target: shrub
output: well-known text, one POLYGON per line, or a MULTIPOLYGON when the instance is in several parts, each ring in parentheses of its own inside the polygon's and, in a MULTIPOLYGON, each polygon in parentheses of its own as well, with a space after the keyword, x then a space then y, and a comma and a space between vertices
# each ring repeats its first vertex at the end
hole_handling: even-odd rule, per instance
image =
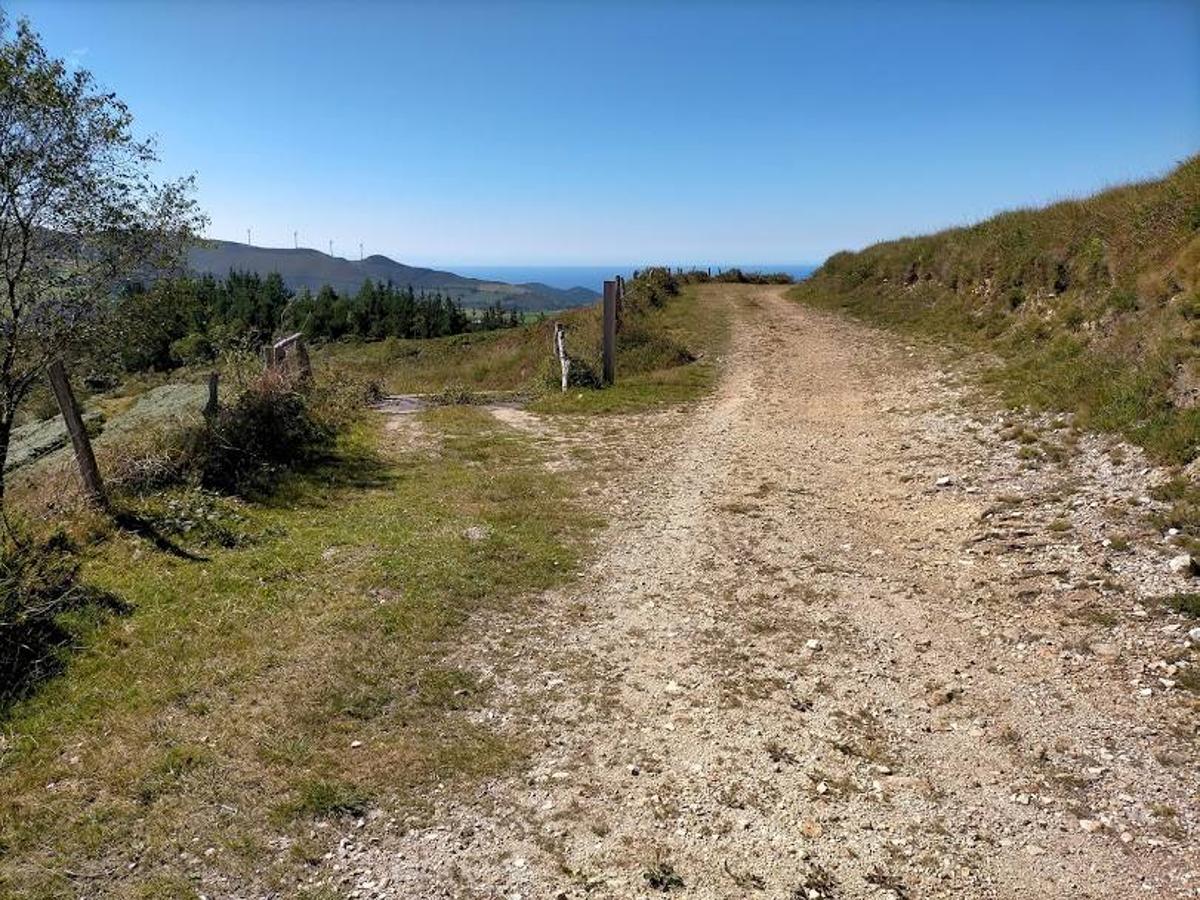
POLYGON ((314 415, 310 394, 299 382, 275 371, 268 371, 249 386, 232 405, 222 408, 202 426, 193 431, 194 442, 189 455, 203 486, 217 490, 243 494, 260 492, 269 488, 285 469, 313 462, 327 453, 332 444, 335 427, 314 415))
POLYGON ((193 365, 211 361, 215 355, 212 345, 204 334, 193 332, 170 343, 170 355, 173 361, 181 365, 193 365))
POLYGON ((57 532, 46 540, 36 541, 11 525, 0 542, 0 707, 6 706, 56 668, 58 651, 68 638, 59 623, 59 616, 80 603, 83 593, 77 582, 79 568, 73 547, 64 532, 57 532))

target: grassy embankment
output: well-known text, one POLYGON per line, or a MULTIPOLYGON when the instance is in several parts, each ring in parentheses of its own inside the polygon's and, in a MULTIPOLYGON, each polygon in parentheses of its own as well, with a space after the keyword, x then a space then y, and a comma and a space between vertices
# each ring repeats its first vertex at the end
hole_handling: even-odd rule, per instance
MULTIPOLYGON (((1182 530, 1175 543, 1200 554, 1200 491, 1194 462, 1200 454, 1200 157, 1193 157, 1163 179, 1111 189, 1086 199, 1058 203, 1044 208, 1007 212, 973 226, 878 244, 856 253, 838 253, 790 293, 794 299, 815 306, 846 311, 876 323, 981 355, 983 384, 1011 407, 1071 413, 1077 427, 1116 433, 1145 448, 1154 460, 1182 467, 1177 478, 1156 492, 1172 506, 1155 524, 1182 530)), ((1038 439, 1020 427, 1014 429, 1024 441, 1038 439)))
POLYGON ((567 350, 580 368, 599 373, 601 326, 599 306, 570 311, 513 329, 420 341, 387 340, 372 344, 330 344, 319 352, 316 359, 353 376, 375 379, 388 394, 469 394, 473 392, 495 392, 531 397, 535 411, 592 413, 627 412, 660 404, 695 399, 711 387, 717 370, 716 361, 725 348, 730 313, 717 288, 704 291, 690 285, 665 306, 645 310, 618 339, 617 384, 601 391, 573 389, 563 395, 558 391, 559 370, 552 346, 555 320, 567 324, 567 350))
POLYGON ((1119 433, 1168 463, 1187 463, 1200 451, 1200 159, 1196 156, 1162 179, 1113 189, 1086 199, 1058 203, 1045 208, 1007 212, 973 226, 878 244, 859 252, 834 254, 812 277, 792 290, 791 297, 809 304, 848 311, 878 323, 992 353, 1000 360, 985 373, 985 380, 1012 405, 1074 413, 1080 426, 1119 433))
MULTIPOLYGON (((471 618, 502 610, 519 612, 532 594, 571 577, 597 521, 582 506, 568 477, 548 473, 534 444, 480 410, 459 406, 420 413, 426 442, 402 445, 379 421, 367 416, 341 437, 333 457, 314 470, 287 476, 272 496, 250 503, 179 487, 144 502, 184 526, 171 533, 188 555, 173 555, 85 514, 71 525, 83 544, 84 580, 122 604, 124 612, 85 607, 64 621, 76 644, 63 672, 6 712, 0 751, 0 896, 190 897, 275 890, 297 896, 341 828, 315 828, 320 822, 375 810, 391 815, 418 814, 427 790, 502 770, 524 751, 472 722, 466 712, 482 704, 488 688, 445 661, 471 618)), ((545 324, 466 340, 334 348, 316 362, 389 376, 391 390, 523 390, 536 385, 550 346, 545 324)), ((710 383, 726 320, 718 305, 689 293, 648 314, 641 339, 623 349, 625 388, 573 392, 546 405, 581 413, 694 397, 710 383), (643 348, 683 342, 702 362, 662 369, 643 348)), ((587 346, 594 310, 570 314, 574 345, 587 346)))

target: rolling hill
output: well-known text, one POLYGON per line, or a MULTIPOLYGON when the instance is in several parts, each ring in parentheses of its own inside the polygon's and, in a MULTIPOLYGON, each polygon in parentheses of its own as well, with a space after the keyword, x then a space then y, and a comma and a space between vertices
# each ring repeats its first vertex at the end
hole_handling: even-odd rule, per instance
POLYGON ((382 255, 372 255, 358 262, 333 256, 311 249, 264 248, 236 242, 212 240, 189 250, 189 267, 198 273, 223 276, 232 271, 258 272, 261 276, 278 271, 290 289, 298 291, 307 288, 315 292, 328 284, 340 293, 353 293, 368 279, 411 286, 416 290, 437 291, 454 296, 468 307, 483 307, 498 301, 507 308, 531 311, 572 308, 594 302, 598 293, 581 287, 564 290, 539 283, 509 284, 466 277, 449 272, 405 265, 382 255))

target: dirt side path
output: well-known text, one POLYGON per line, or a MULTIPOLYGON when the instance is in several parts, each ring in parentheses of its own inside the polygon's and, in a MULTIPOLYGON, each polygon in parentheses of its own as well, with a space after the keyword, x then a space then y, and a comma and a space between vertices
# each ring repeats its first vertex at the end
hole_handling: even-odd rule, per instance
POLYGON ((1146 564, 1111 559, 1100 542, 1104 497, 1135 492, 1149 474, 1133 463, 1107 470, 1088 456, 1086 489, 1070 469, 1031 470, 994 433, 950 409, 953 381, 876 331, 789 303, 773 288, 722 288, 740 307, 725 375, 715 395, 692 411, 629 419, 630 432, 609 434, 606 454, 638 473, 597 494, 612 518, 599 554, 574 590, 545 597, 538 620, 502 623, 459 659, 495 682, 493 706, 480 714, 533 748, 528 770, 464 796, 436 791, 432 822, 369 821, 350 833, 320 876, 351 896, 509 898, 677 896, 697 898, 1034 897, 1194 896, 1200 888, 1200 856, 1195 847, 1197 770, 1194 703, 1173 682, 1193 651, 1181 623, 1149 614, 1139 600, 1159 585, 1137 583, 1146 564))

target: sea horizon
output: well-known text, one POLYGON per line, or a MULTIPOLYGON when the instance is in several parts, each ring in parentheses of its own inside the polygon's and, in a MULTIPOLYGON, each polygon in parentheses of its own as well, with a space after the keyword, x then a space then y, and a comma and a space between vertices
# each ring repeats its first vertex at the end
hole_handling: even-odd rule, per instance
MULTIPOLYGON (((627 265, 551 265, 547 266, 529 265, 480 265, 447 263, 428 266, 468 277, 518 284, 535 282, 561 289, 580 287, 599 292, 604 281, 618 275, 627 278, 636 270, 644 268, 649 264, 627 265)), ((785 272, 798 280, 808 276, 818 265, 801 263, 779 264, 681 264, 684 269, 711 269, 713 273, 739 267, 742 271, 770 273, 785 272)))

